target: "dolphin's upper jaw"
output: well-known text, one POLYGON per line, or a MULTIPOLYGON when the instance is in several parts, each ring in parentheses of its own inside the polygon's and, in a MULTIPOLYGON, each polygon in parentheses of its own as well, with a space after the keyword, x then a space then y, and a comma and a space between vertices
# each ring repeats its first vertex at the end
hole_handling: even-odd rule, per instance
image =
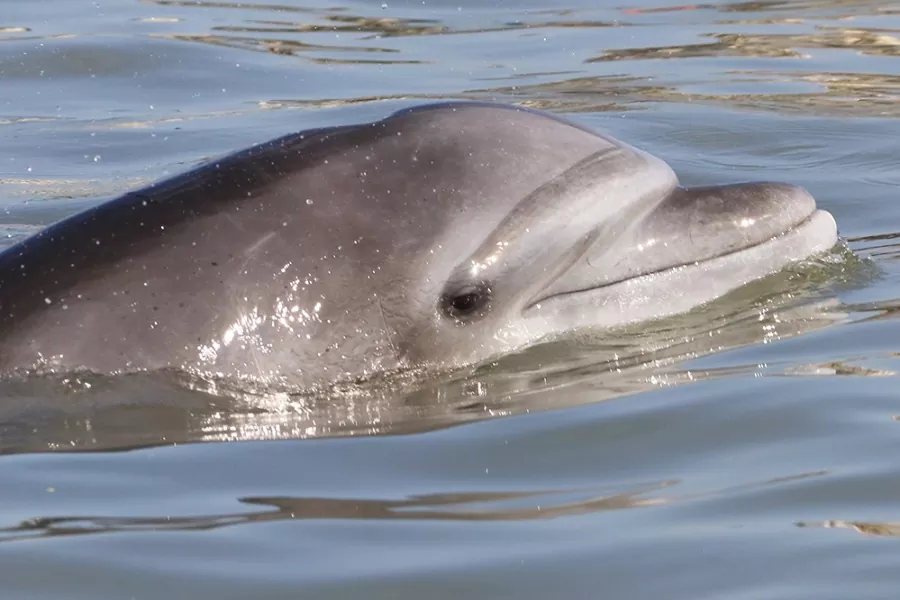
MULTIPOLYGON (((700 188, 678 188, 643 221, 622 234, 614 243, 604 241, 588 248, 581 259, 526 304, 522 312, 527 314, 563 298, 570 303, 586 292, 598 297, 615 297, 615 290, 636 280, 676 272, 685 285, 698 285, 697 281, 691 282, 691 271, 705 271, 711 276, 726 264, 731 265, 732 271, 725 270, 717 275, 730 289, 779 270, 790 263, 832 248, 837 241, 836 225, 830 213, 817 209, 814 198, 803 188, 779 183, 748 183, 700 188)), ((722 281, 713 287, 722 288, 722 281)))
POLYGON ((676 189, 640 224, 620 239, 615 250, 616 256, 610 256, 608 252, 587 253, 586 262, 596 269, 604 271, 602 285, 608 285, 639 276, 706 261, 756 246, 786 233, 806 222, 817 211, 815 199, 803 188, 782 183, 744 183, 719 186, 676 189))

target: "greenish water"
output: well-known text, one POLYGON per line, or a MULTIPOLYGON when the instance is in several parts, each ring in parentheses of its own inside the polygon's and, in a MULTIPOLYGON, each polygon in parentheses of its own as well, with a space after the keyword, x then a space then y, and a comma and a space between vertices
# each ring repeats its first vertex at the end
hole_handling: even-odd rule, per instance
POLYGON ((900 241, 900 5, 830 0, 712 3, 680 6, 646 3, 513 1, 305 3, 41 0, 0 0, 0 230, 11 243, 66 214, 219 154, 303 128, 380 117, 394 107, 437 98, 497 100, 551 110, 610 133, 669 161, 686 185, 773 178, 806 186, 833 215, 859 260, 847 253, 756 283, 694 314, 596 340, 547 345, 464 375, 404 388, 378 388, 337 398, 270 398, 250 411, 159 379, 55 380, 4 386, 0 417, 0 598, 686 598, 894 598, 898 585, 900 402, 900 326, 900 241))

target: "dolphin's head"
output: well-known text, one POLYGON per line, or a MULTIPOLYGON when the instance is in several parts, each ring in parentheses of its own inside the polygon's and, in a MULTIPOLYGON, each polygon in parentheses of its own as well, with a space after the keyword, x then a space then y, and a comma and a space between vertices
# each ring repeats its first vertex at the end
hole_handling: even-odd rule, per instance
POLYGON ((378 122, 306 131, 263 144, 71 216, 0 254, 0 370, 77 368, 103 373, 165 368, 306 386, 332 383, 405 367, 454 367, 480 362, 551 336, 585 327, 611 327, 684 312, 836 243, 836 224, 802 188, 764 182, 683 190, 668 165, 648 154, 570 122, 537 111, 494 105, 457 103, 432 105, 399 112, 378 122))
POLYGON ((751 183, 688 189, 679 187, 675 174, 663 161, 618 141, 537 112, 480 105, 445 106, 401 112, 383 122, 395 146, 386 156, 409 166, 402 189, 394 185, 389 189, 403 198, 401 211, 388 219, 397 225, 389 253, 392 285, 380 291, 379 308, 402 364, 434 363, 455 365, 477 362, 560 333, 586 327, 612 327, 688 311, 750 281, 782 269, 787 264, 831 248, 837 241, 836 223, 803 188, 777 183, 751 183), (404 139, 413 155, 398 151, 397 139, 404 139))

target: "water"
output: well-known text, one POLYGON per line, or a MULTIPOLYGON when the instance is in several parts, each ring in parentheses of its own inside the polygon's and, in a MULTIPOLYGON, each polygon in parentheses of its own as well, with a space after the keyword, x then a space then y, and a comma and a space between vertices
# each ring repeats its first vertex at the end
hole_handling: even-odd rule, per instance
POLYGON ((361 2, 350 4, 144 1, 0 0, 0 224, 10 243, 77 209, 228 151, 302 128, 384 115, 392 106, 443 97, 504 100, 567 114, 665 158, 688 185, 768 177, 805 185, 836 219, 860 261, 846 254, 754 284, 697 313, 594 342, 579 339, 534 350, 462 376, 329 398, 271 398, 249 410, 165 380, 135 377, 115 382, 74 378, 6 386, 0 407, 0 596, 7 598, 555 598, 893 598, 899 583, 896 538, 900 534, 898 436, 900 203, 895 202, 900 175, 900 6, 882 2, 815 0, 672 5, 583 1, 560 8, 545 0, 361 2))

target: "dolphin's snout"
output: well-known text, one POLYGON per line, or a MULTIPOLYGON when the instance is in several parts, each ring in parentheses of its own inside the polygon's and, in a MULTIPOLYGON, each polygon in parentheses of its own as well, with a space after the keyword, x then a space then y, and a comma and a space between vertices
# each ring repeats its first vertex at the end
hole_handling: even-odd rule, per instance
POLYGON ((694 262, 716 257, 762 243, 786 232, 808 219, 816 209, 816 202, 810 193, 802 187, 783 183, 756 182, 709 187, 679 188, 663 203, 645 224, 641 235, 663 242, 668 235, 667 246, 674 262, 694 262), (672 236, 672 232, 689 232, 691 244, 686 246, 672 236))
POLYGON ((603 267, 605 285, 646 274, 705 261, 758 245, 786 233, 807 220, 816 212, 816 202, 810 193, 802 187, 781 183, 756 182, 717 186, 676 189, 641 223, 620 239, 613 251, 588 252, 588 263, 597 268, 603 267))

